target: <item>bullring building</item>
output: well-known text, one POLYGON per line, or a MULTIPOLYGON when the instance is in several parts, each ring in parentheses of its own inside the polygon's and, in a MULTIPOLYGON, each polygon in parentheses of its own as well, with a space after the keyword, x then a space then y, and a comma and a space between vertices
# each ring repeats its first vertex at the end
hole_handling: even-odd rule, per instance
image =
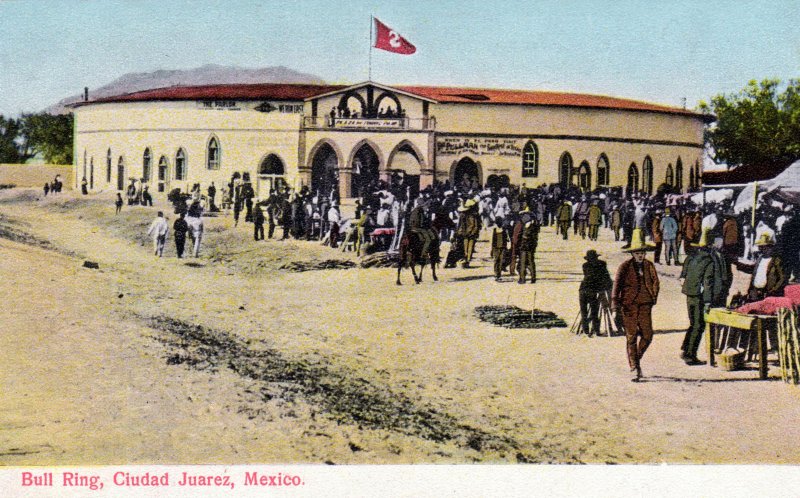
POLYGON ((342 198, 356 197, 372 180, 401 176, 413 188, 422 188, 437 181, 486 183, 501 186, 508 183, 536 186, 546 183, 571 183, 588 190, 604 186, 619 186, 650 193, 665 183, 682 192, 699 185, 704 123, 714 118, 683 109, 606 96, 534 91, 414 86, 385 86, 371 81, 351 86, 293 84, 249 84, 170 87, 81 102, 75 105, 75 184, 85 177, 91 190, 122 190, 131 178, 142 179, 154 193, 198 184, 224 186, 235 172, 249 173, 259 197, 264 198, 273 186, 307 187, 324 192, 337 189, 342 198))

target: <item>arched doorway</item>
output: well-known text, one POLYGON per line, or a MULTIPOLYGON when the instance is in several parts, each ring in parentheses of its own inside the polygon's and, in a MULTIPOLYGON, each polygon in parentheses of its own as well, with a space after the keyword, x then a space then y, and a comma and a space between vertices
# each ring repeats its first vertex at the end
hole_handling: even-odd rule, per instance
POLYGON ((276 154, 270 154, 263 159, 258 168, 257 187, 257 196, 261 199, 266 199, 272 190, 276 192, 282 191, 287 184, 283 176, 285 173, 285 168, 281 159, 276 154))
POLYGON ((629 195, 637 191, 639 182, 639 174, 638 169, 635 163, 631 163, 628 172, 628 178, 626 190, 626 194, 629 195))
POLYGON ((387 178, 390 185, 405 191, 406 187, 410 188, 411 197, 416 197, 420 189, 420 179, 423 166, 423 159, 421 159, 421 155, 410 142, 404 141, 397 145, 389 156, 388 164, 387 168, 388 172, 387 178))
POLYGON ((587 191, 591 189, 591 170, 588 161, 583 161, 580 166, 578 172, 578 185, 581 190, 587 191))
POLYGON ((610 181, 610 168, 609 161, 606 155, 603 152, 598 159, 597 168, 596 183, 597 187, 605 187, 609 185, 610 181))
POLYGON ((562 186, 566 187, 572 183, 572 177, 573 161, 571 156, 568 152, 564 152, 561 157, 559 161, 559 182, 562 186))
POLYGON ((452 177, 451 179, 454 186, 468 188, 473 186, 473 181, 477 181, 479 187, 482 183, 481 173, 478 164, 469 157, 464 157, 458 161, 453 170, 452 177))
POLYGON ((351 166, 352 170, 351 181, 351 195, 354 197, 362 197, 373 189, 377 189, 377 185, 379 178, 379 171, 380 161, 378 156, 374 149, 369 144, 365 143, 357 149, 353 156, 351 166))
POLYGON ((311 188, 314 193, 318 191, 323 195, 329 195, 333 189, 338 194, 338 156, 329 143, 323 143, 318 149, 315 154, 312 161, 311 188))

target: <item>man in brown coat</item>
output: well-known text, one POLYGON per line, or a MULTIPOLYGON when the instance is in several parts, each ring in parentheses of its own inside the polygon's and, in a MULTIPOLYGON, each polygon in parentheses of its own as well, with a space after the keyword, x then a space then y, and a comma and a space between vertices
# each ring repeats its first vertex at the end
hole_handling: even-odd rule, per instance
POLYGON ((462 207, 458 208, 460 214, 459 223, 455 234, 463 239, 464 257, 462 264, 462 268, 468 268, 474 252, 475 244, 479 236, 481 228, 481 221, 478 212, 478 203, 473 199, 467 199, 462 207))
POLYGON ((630 368, 634 375, 633 381, 638 382, 642 377, 641 360, 646 350, 652 341, 653 333, 651 313, 652 307, 656 304, 659 291, 659 281, 654 264, 645 259, 645 252, 654 248, 644 243, 644 235, 639 228, 633 231, 631 247, 624 251, 631 253, 632 257, 620 265, 617 272, 612 291, 612 308, 615 313, 621 313, 623 325, 627 339, 627 354, 630 368))

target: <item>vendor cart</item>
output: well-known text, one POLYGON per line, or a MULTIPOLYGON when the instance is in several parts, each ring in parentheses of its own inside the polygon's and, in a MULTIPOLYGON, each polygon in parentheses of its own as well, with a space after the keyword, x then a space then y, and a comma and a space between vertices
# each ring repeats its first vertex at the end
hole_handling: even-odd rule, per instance
POLYGON ((705 316, 706 332, 708 340, 709 366, 716 366, 715 356, 718 346, 721 353, 725 348, 725 340, 721 345, 717 344, 718 333, 724 330, 737 329, 745 334, 748 338, 745 354, 750 354, 751 350, 755 349, 758 357, 758 363, 759 379, 768 379, 768 360, 767 337, 768 331, 777 329, 777 317, 770 315, 759 315, 745 314, 723 308, 712 308, 705 316), (754 337, 756 341, 755 348, 751 348, 749 339, 754 337))

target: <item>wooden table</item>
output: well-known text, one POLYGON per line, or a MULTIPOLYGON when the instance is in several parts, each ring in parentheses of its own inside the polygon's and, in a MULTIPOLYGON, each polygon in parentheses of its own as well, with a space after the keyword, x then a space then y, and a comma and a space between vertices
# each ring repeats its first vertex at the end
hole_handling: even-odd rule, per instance
POLYGON ((715 366, 715 338, 716 328, 712 325, 721 325, 744 330, 755 331, 757 338, 757 348, 759 360, 759 379, 767 379, 768 375, 766 329, 777 326, 777 317, 769 315, 754 315, 744 314, 722 308, 712 308, 705 316, 705 326, 708 342, 709 366, 715 366))

